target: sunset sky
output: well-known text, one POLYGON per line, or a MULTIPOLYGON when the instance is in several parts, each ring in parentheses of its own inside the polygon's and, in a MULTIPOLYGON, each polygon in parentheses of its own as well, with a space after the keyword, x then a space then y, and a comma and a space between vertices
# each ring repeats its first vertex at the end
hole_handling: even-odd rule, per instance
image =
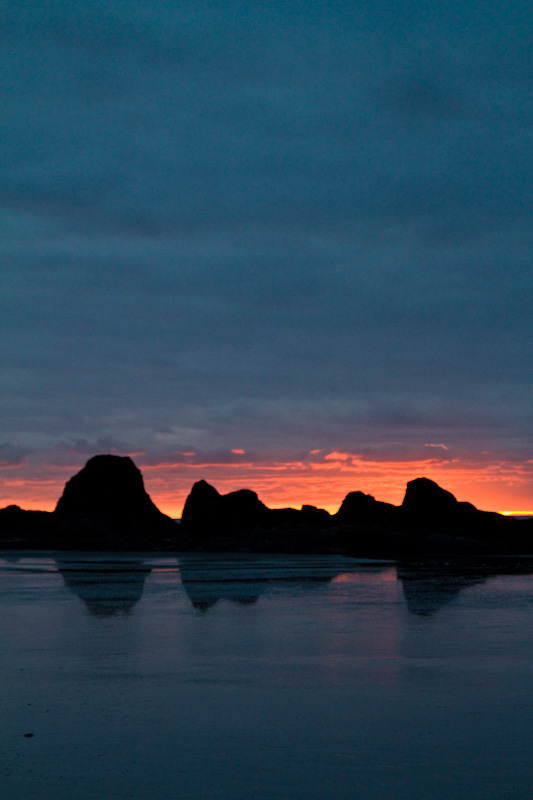
POLYGON ((7 0, 1 49, 2 111, 1 147, 2 353, 1 504, 52 510, 66 480, 97 452, 130 455, 143 472, 147 489, 162 510, 177 517, 193 482, 203 477, 224 492, 248 486, 271 506, 314 504, 336 510, 347 491, 359 489, 391 502, 401 503, 407 480, 424 475, 484 509, 533 513, 532 87, 531 2, 334 2, 233 2, 7 0))

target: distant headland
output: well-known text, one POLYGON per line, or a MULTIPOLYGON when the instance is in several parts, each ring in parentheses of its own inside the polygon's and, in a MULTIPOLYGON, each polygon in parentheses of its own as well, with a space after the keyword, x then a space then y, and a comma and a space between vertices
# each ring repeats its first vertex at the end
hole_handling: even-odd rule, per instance
POLYGON ((194 484, 185 504, 180 525, 161 512, 146 492, 141 472, 130 458, 111 455, 96 455, 67 482, 54 512, 24 510, 15 505, 0 510, 0 549, 155 551, 257 552, 280 553, 336 553, 368 558, 397 558, 417 556, 482 555, 533 555, 533 520, 517 520, 497 513, 481 511, 469 503, 457 501, 453 495, 429 479, 421 477, 408 482, 402 504, 398 506, 376 500, 373 496, 357 491, 348 493, 336 514, 307 504, 300 509, 270 509, 248 488, 222 495, 203 479, 194 484))

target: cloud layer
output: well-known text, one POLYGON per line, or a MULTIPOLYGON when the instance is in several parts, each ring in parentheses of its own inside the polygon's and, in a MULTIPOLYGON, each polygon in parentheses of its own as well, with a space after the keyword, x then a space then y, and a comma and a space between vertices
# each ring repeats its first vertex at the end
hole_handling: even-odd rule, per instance
POLYGON ((531 297, 531 4, 436 5, 418 0, 402 8, 386 2, 282 3, 61 2, 10 4, 1 54, 4 76, 2 259, 7 268, 4 289, 4 370, 6 434, 1 459, 11 478, 23 462, 38 471, 102 451, 139 453, 146 464, 170 463, 182 452, 194 452, 207 464, 242 448, 256 460, 296 461, 314 449, 345 452, 364 458, 420 460, 428 457, 427 443, 445 444, 444 456, 524 464, 533 453, 531 297))

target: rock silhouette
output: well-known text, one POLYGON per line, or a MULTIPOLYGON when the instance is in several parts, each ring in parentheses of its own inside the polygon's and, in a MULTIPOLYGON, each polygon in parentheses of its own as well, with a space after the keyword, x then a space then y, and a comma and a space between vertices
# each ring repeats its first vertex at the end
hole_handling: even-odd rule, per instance
POLYGON ((82 470, 76 474, 67 482, 54 512, 57 519, 87 518, 92 519, 123 519, 128 514, 128 523, 134 520, 142 524, 156 523, 170 519, 159 511, 146 492, 141 472, 129 457, 123 457, 112 455, 97 455, 90 459, 82 470))
POLYGON ((18 547, 29 537, 35 542, 34 547, 38 547, 40 539, 46 539, 50 521, 51 513, 43 511, 24 510, 16 505, 10 505, 0 510, 0 546, 5 548, 10 547, 18 547))
POLYGON ((0 511, 0 541, 2 547, 39 548, 73 550, 149 550, 163 548, 171 541, 177 530, 176 523, 157 509, 145 489, 141 473, 130 458, 111 455, 99 455, 90 459, 82 470, 68 481, 53 513, 26 511, 11 506, 0 511))
POLYGON ((328 531, 332 518, 327 511, 310 506, 304 506, 301 511, 294 509, 270 509, 259 500, 255 492, 242 490, 220 495, 215 488, 203 480, 195 483, 185 503, 180 528, 183 543, 190 549, 202 549, 218 551, 287 552, 327 552, 327 544, 314 542, 317 537, 322 538, 321 531, 328 531))
POLYGON ((426 478, 418 478, 407 483, 406 491, 402 504, 403 510, 414 515, 421 516, 440 514, 446 515, 455 510, 458 502, 452 493, 445 490, 433 481, 426 478))
POLYGON ((145 489, 141 473, 130 458, 111 455, 99 455, 90 459, 82 470, 68 481, 54 512, 25 511, 13 505, 0 510, 0 549, 131 550, 291 553, 338 553, 371 558, 407 558, 420 555, 533 554, 533 520, 520 521, 494 513, 481 511, 469 503, 458 502, 452 494, 425 477, 408 482, 404 499, 400 506, 380 502, 370 495, 355 491, 348 494, 335 515, 307 504, 300 509, 269 509, 252 490, 244 489, 223 495, 204 480, 195 483, 186 501, 180 526, 156 508, 145 489))
POLYGON ((219 536, 227 534, 233 535, 250 530, 267 522, 269 510, 259 499, 255 492, 248 490, 239 490, 222 496, 213 486, 202 480, 195 483, 185 503, 182 515, 181 524, 182 531, 194 531, 201 537, 210 537, 212 531, 216 531, 219 536))
POLYGON ((409 528, 416 537, 425 540, 428 552, 448 549, 451 553, 456 552, 528 553, 532 552, 533 520, 524 522, 492 512, 481 511, 470 503, 457 501, 454 496, 427 478, 418 478, 408 483, 401 509, 403 517, 402 530, 409 528))
POLYGON ((121 457, 113 455, 99 455, 90 459, 82 470, 68 481, 53 513, 53 526, 63 540, 69 536, 75 537, 78 545, 92 543, 96 537, 107 548, 122 549, 124 542, 129 549, 150 549, 164 544, 176 531, 176 524, 156 507, 145 490, 141 472, 129 457, 121 457))
POLYGON ((221 495, 205 481, 195 483, 185 505, 181 527, 187 549, 297 553, 347 553, 355 556, 397 558, 434 554, 533 553, 533 525, 497 514, 478 510, 470 503, 458 502, 454 496, 426 477, 409 481, 401 507, 381 502, 362 492, 350 492, 335 515, 306 505, 300 512, 294 509, 268 509, 253 492, 237 492, 221 495))

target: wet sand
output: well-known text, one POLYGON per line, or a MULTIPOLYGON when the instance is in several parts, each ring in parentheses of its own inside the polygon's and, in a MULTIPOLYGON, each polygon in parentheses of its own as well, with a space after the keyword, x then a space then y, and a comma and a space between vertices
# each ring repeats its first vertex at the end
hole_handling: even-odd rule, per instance
POLYGON ((470 564, 459 569, 359 562, 342 557, 206 556, 167 557, 60 554, 40 556, 25 553, 0 558, 1 797, 5 800, 90 800, 95 798, 225 800, 416 798, 426 800, 530 798, 533 781, 533 559, 511 574, 470 564))

